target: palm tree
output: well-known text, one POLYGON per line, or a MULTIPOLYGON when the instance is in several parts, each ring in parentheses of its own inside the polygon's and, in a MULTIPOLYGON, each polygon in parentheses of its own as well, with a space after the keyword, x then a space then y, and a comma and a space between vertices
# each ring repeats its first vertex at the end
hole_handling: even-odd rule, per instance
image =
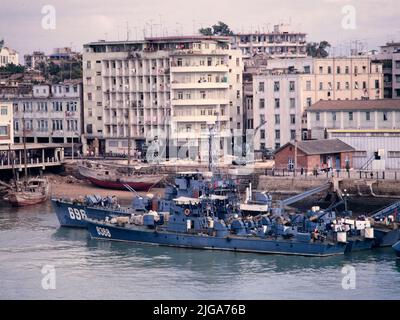
POLYGON ((321 41, 320 43, 312 42, 307 44, 307 55, 316 58, 325 58, 329 56, 328 50, 326 49, 332 46, 326 41, 321 41))

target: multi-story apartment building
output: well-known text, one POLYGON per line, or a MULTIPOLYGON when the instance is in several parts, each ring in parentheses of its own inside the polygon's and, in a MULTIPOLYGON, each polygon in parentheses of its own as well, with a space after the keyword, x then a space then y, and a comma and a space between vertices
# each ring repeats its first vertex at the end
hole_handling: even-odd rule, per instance
POLYGON ((310 58, 272 60, 260 74, 253 75, 253 107, 252 112, 247 112, 247 128, 258 128, 264 119, 267 123, 256 132, 253 140, 255 150, 260 150, 264 148, 270 148, 275 149, 291 141, 307 139, 307 118, 304 112, 307 107, 320 100, 348 100, 379 99, 383 98, 383 77, 381 64, 372 62, 368 56, 356 56, 358 57, 314 59, 310 58))
POLYGON ((0 67, 6 66, 8 64, 13 64, 18 65, 19 63, 19 57, 18 53, 14 50, 4 46, 4 41, 0 41, 0 67))
POLYGON ((384 82, 384 97, 391 99, 400 99, 400 43, 391 42, 381 47, 381 50, 379 54, 373 55, 374 60, 383 64, 384 82))
POLYGON ((13 142, 13 112, 12 103, 10 102, 4 101, 0 101, 0 145, 3 144, 12 144, 13 142))
POLYGON ((240 49, 245 59, 246 58, 251 58, 253 55, 263 53, 270 57, 282 58, 299 57, 306 57, 307 54, 306 49, 307 46, 306 41, 306 34, 299 32, 293 32, 289 30, 289 26, 281 24, 279 25, 275 25, 272 32, 239 33, 232 37, 232 44, 233 48, 240 49))
POLYGON ((354 167, 358 169, 400 169, 400 100, 384 99, 378 100, 319 101, 306 109, 308 119, 307 124, 310 135, 312 139, 338 138, 356 149, 354 156, 354 167))
POLYGON ((47 59, 48 59, 44 52, 39 51, 35 51, 31 54, 24 55, 24 59, 25 65, 27 68, 37 69, 38 68, 40 63, 46 63, 47 59))
POLYGON ((85 117, 85 137, 88 148, 93 148, 98 152, 128 153, 128 137, 132 142, 132 149, 141 149, 143 145, 156 137, 166 139, 169 145, 175 145, 175 151, 170 150, 170 157, 174 157, 174 152, 179 152, 181 157, 197 158, 208 154, 208 142, 205 147, 203 142, 208 141, 211 128, 215 130, 223 141, 221 147, 230 145, 228 141, 231 136, 231 129, 241 129, 242 105, 242 77, 243 65, 240 51, 231 49, 229 37, 216 37, 197 36, 193 37, 176 37, 150 38, 143 41, 113 42, 96 42, 85 45, 83 54, 85 117))
POLYGON ((13 104, 14 118, 14 140, 17 144, 23 141, 24 133, 25 128, 26 142, 33 143, 56 143, 60 144, 73 142, 78 144, 81 140, 82 128, 82 120, 81 116, 82 112, 82 86, 80 81, 75 81, 71 80, 63 83, 51 85, 34 85, 31 94, 10 98, 13 104))

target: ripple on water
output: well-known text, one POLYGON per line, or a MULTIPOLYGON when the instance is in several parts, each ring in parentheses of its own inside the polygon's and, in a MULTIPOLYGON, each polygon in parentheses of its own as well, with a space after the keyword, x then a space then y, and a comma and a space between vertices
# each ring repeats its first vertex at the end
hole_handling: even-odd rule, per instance
POLYGON ((0 205, 0 287, 0 298, 58 299, 231 299, 400 299, 400 263, 394 257, 393 252, 389 249, 358 253, 348 256, 321 258, 315 258, 194 250, 136 244, 118 243, 91 240, 86 230, 69 229, 59 228, 57 220, 49 203, 32 208, 15 210, 0 205), (47 264, 55 265, 57 277, 57 290, 52 292, 41 289, 42 267, 47 264), (354 266, 357 276, 357 290, 343 290, 341 283, 343 278, 342 269, 346 265, 354 266))

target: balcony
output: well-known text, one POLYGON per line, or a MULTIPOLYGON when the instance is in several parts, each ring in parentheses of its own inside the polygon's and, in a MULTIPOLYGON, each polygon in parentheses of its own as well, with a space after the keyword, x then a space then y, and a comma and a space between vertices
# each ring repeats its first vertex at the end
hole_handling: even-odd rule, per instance
POLYGON ((229 89, 229 85, 228 82, 194 82, 192 83, 172 83, 171 86, 172 89, 229 89))
POLYGON ((220 72, 225 73, 229 72, 229 66, 227 65, 219 65, 209 66, 205 65, 201 66, 200 65, 197 65, 193 66, 171 66, 171 73, 190 73, 203 72, 207 73, 220 72))
POLYGON ((176 106, 197 105, 228 105, 229 103, 229 99, 173 99, 172 101, 172 105, 176 106))

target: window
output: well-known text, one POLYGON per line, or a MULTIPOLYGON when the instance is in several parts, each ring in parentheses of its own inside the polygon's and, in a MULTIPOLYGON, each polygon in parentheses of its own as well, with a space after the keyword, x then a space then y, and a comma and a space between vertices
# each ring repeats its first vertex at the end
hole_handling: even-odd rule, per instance
POLYGON ((191 99, 191 93, 189 92, 187 93, 186 94, 186 99, 189 100, 191 99))
POLYGON ((350 86, 349 82, 346 82, 345 85, 345 89, 348 90, 350 89, 350 86))
POLYGON ((380 80, 375 80, 375 89, 379 89, 380 88, 379 81, 380 80))
POLYGON ((320 121, 320 112, 316 112, 315 117, 316 115, 316 120, 317 122, 320 121))
POLYGON ((264 92, 265 90, 265 83, 263 82, 259 82, 259 92, 264 92))
POLYGON ((353 121, 353 112, 350 112, 348 113, 349 121, 353 121))
POLYGON ((239 106, 237 106, 237 115, 240 115, 241 113, 241 107, 239 106))
POLYGON ((236 66, 240 66, 240 58, 236 58, 236 66))
POLYGON ((337 71, 336 69, 338 75, 339 74, 341 73, 341 69, 340 66, 337 66, 337 71))
POLYGON ((261 130, 260 131, 260 137, 261 139, 265 139, 265 130, 263 129, 261 130))
POLYGON ((290 98, 290 107, 291 109, 295 109, 296 107, 296 99, 294 98, 290 98))
POLYGON ((348 74, 349 74, 349 66, 346 66, 345 69, 345 73, 348 74))
POLYGON ((276 140, 279 140, 280 138, 280 130, 275 130, 275 136, 276 140))
POLYGON ((308 108, 309 107, 312 105, 312 99, 311 98, 307 98, 306 104, 308 108))
POLYGON ((277 81, 275 82, 274 83, 274 92, 279 92, 280 88, 280 83, 281 82, 277 81))
POLYGON ((332 72, 332 70, 331 66, 328 66, 328 74, 331 74, 332 72))
POLYGON ((307 81, 306 84, 306 89, 307 91, 311 91, 311 81, 307 81))
POLYGON ((2 108, 1 106, 1 115, 7 115, 8 113, 8 108, 3 106, 2 108))
POLYGON ((265 150, 266 146, 265 143, 260 143, 260 150, 265 150))
POLYGON ((332 112, 332 121, 336 121, 337 120, 337 116, 336 112, 332 112))
POLYGON ((178 92, 178 100, 182 100, 183 98, 183 92, 178 92))
POLYGON ((356 151, 353 153, 353 157, 362 158, 367 157, 367 152, 365 151, 356 151))
POLYGON ((340 90, 341 88, 341 86, 340 82, 337 82, 337 90, 340 90))
POLYGON ((280 124, 280 115, 275 115, 275 124, 280 124))
POLYGON ((92 108, 88 108, 88 116, 91 117, 93 116, 92 108))
POLYGON ((388 157, 391 158, 400 158, 400 151, 388 151, 388 157))
POLYGON ((383 121, 388 121, 388 113, 387 112, 383 112, 383 121))
POLYGON ((91 124, 87 124, 86 128, 86 132, 89 134, 92 134, 93 132, 93 125, 91 124))
POLYGON ((291 140, 296 140, 296 130, 290 130, 290 134, 291 140))
POLYGON ((280 100, 281 99, 277 98, 275 100, 275 108, 280 108, 280 100))
POLYGON ((355 76, 356 75, 358 74, 358 66, 355 66, 354 69, 355 76))
POLYGON ((8 127, 6 126, 0 126, 0 136, 8 136, 8 127))
POLYGON ((367 87, 366 81, 363 81, 363 88, 364 90, 368 88, 367 87))
POLYGON ((359 88, 358 83, 358 81, 356 81, 354 86, 356 90, 357 89, 359 88))
POLYGON ((291 92, 295 91, 295 81, 290 81, 289 84, 289 91, 291 92))
POLYGON ((291 114, 290 117, 290 122, 292 125, 296 123, 296 118, 294 114, 291 114))
POLYGON ((206 99, 207 98, 206 95, 206 91, 201 91, 200 93, 201 99, 206 99))
POLYGON ((319 85, 319 90, 323 90, 323 82, 320 82, 319 85))
POLYGON ((260 99, 259 102, 259 107, 260 109, 264 109, 265 107, 265 99, 260 99))
POLYGON ((319 73, 322 74, 323 72, 323 68, 321 65, 319 68, 319 73))
POLYGON ((61 120, 52 120, 52 130, 54 131, 58 131, 63 130, 63 121, 61 120))
POLYGON ((89 101, 92 101, 92 93, 88 93, 87 96, 89 101))
POLYGON ((366 118, 366 121, 370 121, 371 119, 371 115, 369 111, 368 110, 365 114, 366 118))
POLYGON ((87 65, 86 63, 87 66, 87 69, 91 69, 91 61, 87 61, 87 65))
POLYGON ((237 90, 237 99, 240 99, 241 95, 241 94, 240 90, 237 90))

